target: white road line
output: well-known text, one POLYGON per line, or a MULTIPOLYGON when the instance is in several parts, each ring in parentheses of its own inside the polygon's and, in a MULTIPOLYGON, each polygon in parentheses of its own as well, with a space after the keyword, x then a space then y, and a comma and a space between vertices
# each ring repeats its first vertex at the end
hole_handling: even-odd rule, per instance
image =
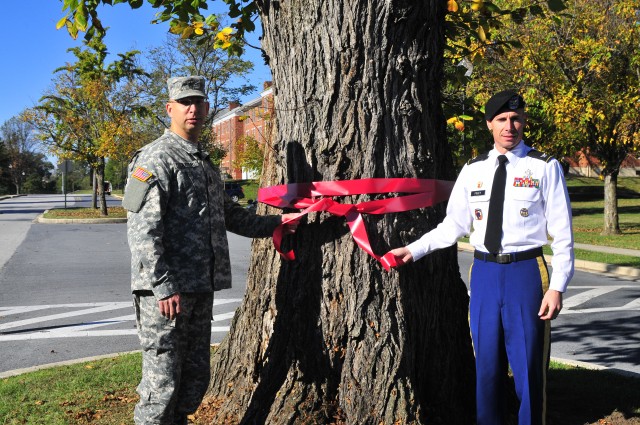
MULTIPOLYGON (((135 314, 128 314, 115 317, 110 317, 88 322, 68 325, 62 324, 58 327, 34 332, 14 333, 6 335, 0 335, 0 341, 13 341, 43 339, 81 337, 98 337, 132 335, 138 335, 135 327, 135 314), (120 324, 131 321, 134 325, 129 329, 96 330, 96 328, 120 324)), ((132 308, 132 302, 105 302, 99 303, 56 304, 52 305, 0 307, 0 320, 3 316, 59 308, 80 308, 80 310, 69 311, 64 313, 54 314, 0 324, 0 330, 4 330, 83 315, 99 313, 126 308, 132 308)), ((213 315, 212 320, 219 322, 232 319, 235 314, 235 307, 234 311, 213 315)), ((238 298, 214 299, 214 306, 236 303, 240 303, 242 299, 238 298)), ((212 326, 212 333, 225 333, 229 331, 229 326, 212 326)))
POLYGON ((620 289, 620 287, 616 286, 608 286, 606 287, 600 287, 588 290, 579 294, 566 298, 563 302, 563 308, 570 309, 574 307, 582 304, 590 300, 595 298, 620 289))
MULTIPOLYGON (((0 335, 0 342, 34 340, 60 338, 93 337, 126 336, 133 335, 137 335, 136 329, 122 329, 120 330, 101 330, 79 331, 54 332, 50 331, 38 332, 26 334, 4 335, 0 335)), ((224 333, 229 332, 230 328, 229 326, 212 326, 212 333, 224 333)))
POLYGON ((50 315, 16 321, 4 324, 0 324, 0 330, 8 329, 30 325, 55 320, 84 315, 125 308, 131 308, 131 303, 107 303, 106 305, 85 309, 50 315))
POLYGON ((0 307, 0 315, 4 316, 16 314, 27 313, 40 310, 58 308, 72 308, 95 307, 110 305, 121 305, 117 308, 124 308, 133 304, 130 302, 102 302, 98 303, 87 303, 65 304, 44 305, 28 306, 0 307))

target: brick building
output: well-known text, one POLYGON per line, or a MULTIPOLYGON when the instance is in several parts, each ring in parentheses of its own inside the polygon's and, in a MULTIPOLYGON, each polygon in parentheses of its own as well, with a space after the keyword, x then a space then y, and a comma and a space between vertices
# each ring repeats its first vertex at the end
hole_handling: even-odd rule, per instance
POLYGON ((231 102, 228 108, 221 111, 214 118, 212 125, 213 132, 216 136, 216 142, 226 150, 227 154, 220 164, 221 171, 226 178, 236 179, 257 178, 250 173, 234 166, 235 144, 238 139, 243 136, 251 136, 261 144, 265 144, 268 131, 268 123, 273 112, 273 88, 271 82, 265 82, 260 96, 242 105, 238 102, 231 102))
MULTIPOLYGON (((603 167, 600 161, 590 153, 588 147, 579 151, 572 157, 565 157, 564 159, 569 167, 569 173, 580 176, 593 177, 597 177, 601 174, 603 167)), ((619 175, 621 177, 635 177, 640 175, 640 159, 637 158, 630 154, 629 153, 621 165, 619 175)))

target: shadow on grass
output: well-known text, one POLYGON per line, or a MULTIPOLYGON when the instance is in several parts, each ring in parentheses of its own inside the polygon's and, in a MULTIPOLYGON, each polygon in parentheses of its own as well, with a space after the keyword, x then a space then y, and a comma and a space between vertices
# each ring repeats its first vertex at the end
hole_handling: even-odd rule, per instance
MULTIPOLYGON (((592 370, 568 366, 557 366, 549 370, 547 377, 547 418, 546 425, 589 425, 593 424, 622 425, 633 425, 640 424, 640 378, 629 377, 606 371, 592 370), (612 415, 616 417, 615 422, 608 422, 612 415)), ((506 425, 518 425, 518 412, 519 404, 513 384, 514 380, 510 379, 507 385, 508 400, 507 404, 506 425)))
MULTIPOLYGON (((573 207, 572 212, 573 216, 588 215, 602 215, 604 211, 603 207, 583 207, 585 208, 577 207, 573 207)), ((618 206, 617 210, 618 214, 640 214, 640 206, 618 206)))
MULTIPOLYGON (((582 202, 593 201, 600 201, 604 199, 604 188, 601 186, 592 186, 586 185, 584 186, 568 186, 568 190, 571 201, 577 202, 578 201, 582 202)), ((618 199, 635 199, 640 198, 640 193, 633 190, 618 186, 617 191, 617 195, 618 199)))
POLYGON ((640 379, 621 376, 611 372, 573 368, 568 369, 554 369, 549 371, 547 391, 548 425, 580 425, 596 423, 616 411, 623 415, 625 419, 634 418, 640 422, 640 379))

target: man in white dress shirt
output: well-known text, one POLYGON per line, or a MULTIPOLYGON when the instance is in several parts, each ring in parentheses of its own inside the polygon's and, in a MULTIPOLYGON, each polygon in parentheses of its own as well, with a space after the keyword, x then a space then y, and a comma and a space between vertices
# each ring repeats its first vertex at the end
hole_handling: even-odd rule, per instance
POLYGON ((519 425, 540 425, 545 423, 546 397, 545 388, 549 354, 550 320, 555 319, 562 308, 562 296, 573 274, 574 262, 571 208, 561 165, 557 160, 526 145, 522 139, 526 120, 524 99, 514 90, 505 90, 494 95, 485 106, 485 120, 494 140, 494 149, 471 160, 463 167, 449 198, 446 217, 440 225, 412 244, 389 251, 403 263, 415 261, 435 250, 451 246, 461 237, 470 234, 470 242, 475 249, 471 274, 470 323, 476 361, 477 425, 499 425, 504 423, 505 383, 509 364, 513 373, 517 395, 520 401, 519 425), (548 242, 548 235, 551 239, 553 273, 550 278, 541 248, 548 242))

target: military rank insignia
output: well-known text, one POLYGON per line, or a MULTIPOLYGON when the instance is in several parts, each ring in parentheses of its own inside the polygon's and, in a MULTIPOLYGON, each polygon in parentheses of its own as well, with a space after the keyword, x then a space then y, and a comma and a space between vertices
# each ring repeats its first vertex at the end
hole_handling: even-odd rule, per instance
POLYGON ((524 177, 515 177, 514 180, 513 186, 516 187, 530 188, 534 188, 538 189, 540 184, 540 180, 532 178, 532 172, 529 170, 527 170, 524 177))
POLYGON ((154 175, 153 174, 141 167, 137 167, 132 174, 132 177, 137 179, 143 182, 145 182, 150 178, 154 175))

